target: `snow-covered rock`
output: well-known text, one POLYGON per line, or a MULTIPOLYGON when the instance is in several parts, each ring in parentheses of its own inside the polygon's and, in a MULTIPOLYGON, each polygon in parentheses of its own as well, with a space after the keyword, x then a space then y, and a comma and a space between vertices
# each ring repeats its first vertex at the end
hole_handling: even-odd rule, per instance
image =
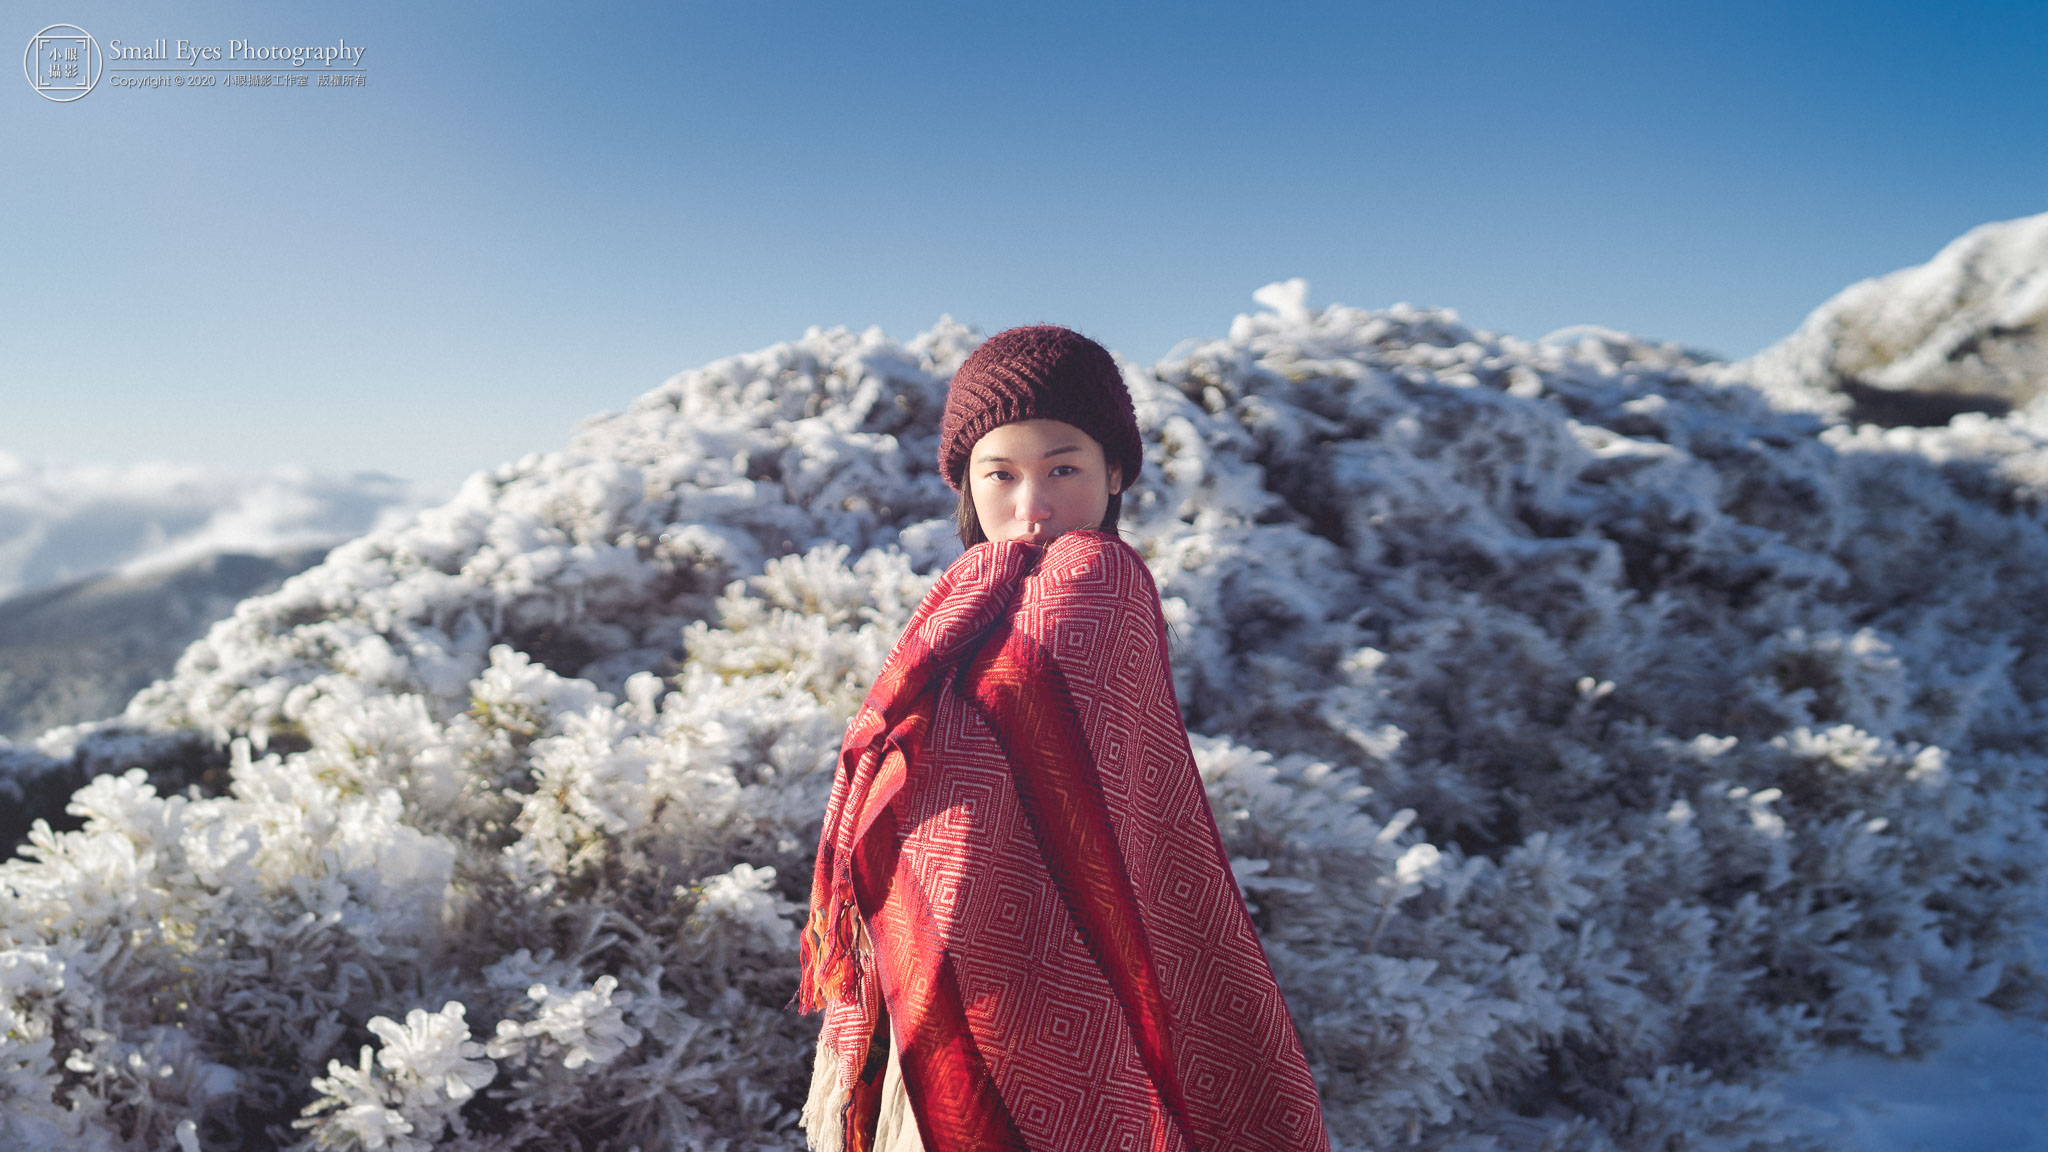
POLYGON ((1946 246, 1930 262, 1851 285, 1819 308, 1794 333, 1736 369, 1783 397, 1841 411, 1863 408, 1879 423, 1945 423, 1954 412, 1972 409, 1999 412, 2026 405, 2048 389, 2048 214, 1979 226, 1946 246))
MULTIPOLYGON (((2048 711, 2048 439, 2025 420, 1964 417, 1937 429, 1857 429, 1785 407, 1685 350, 1591 329, 1532 343, 1471 330, 1446 311, 1313 308, 1292 284, 1260 293, 1268 308, 1149 370, 1127 365, 1148 452, 1124 525, 1166 597, 1179 690, 1211 801, 1317 1073, 1340 1148, 1752 1148, 1805 1145, 1764 1075, 1828 1048, 1911 1054, 1929 1044, 1942 1004, 2038 1004, 2042 982, 2025 930, 2041 919, 2048 711)), ((52 732, 12 762, 109 771, 72 801, 81 829, 34 834, 26 858, 0 867, 0 1145, 95 1148, 224 1147, 797 1147, 812 1025, 793 1016, 794 934, 838 737, 915 601, 957 549, 933 457, 946 380, 979 336, 949 319, 905 344, 836 328, 682 374, 564 448, 473 477, 451 503, 354 542, 219 624, 116 722, 52 732)))

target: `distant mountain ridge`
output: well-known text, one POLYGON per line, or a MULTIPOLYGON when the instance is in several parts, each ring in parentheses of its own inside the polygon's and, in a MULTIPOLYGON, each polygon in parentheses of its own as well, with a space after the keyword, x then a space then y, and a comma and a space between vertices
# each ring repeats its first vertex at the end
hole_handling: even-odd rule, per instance
POLYGON ((0 738, 22 743, 53 727, 118 715, 134 694, 171 671, 181 653, 244 599, 275 589, 286 578, 319 562, 330 549, 318 545, 267 556, 231 553, 209 555, 182 566, 141 575, 106 575, 30 592, 0 602, 0 738))
POLYGON ((422 500, 406 481, 373 472, 335 477, 296 467, 249 473, 199 465, 158 462, 119 464, 33 461, 0 451, 0 832, 11 846, 39 815, 65 824, 64 799, 92 768, 58 759, 54 776, 28 743, 52 728, 119 715, 135 692, 172 672, 182 651, 243 600, 273 589, 288 576, 313 565, 335 544, 405 518, 422 500), (25 799, 14 794, 28 780, 38 781, 25 799))
POLYGON ((135 574, 178 566, 222 553, 268 555, 350 539, 405 515, 419 506, 422 498, 404 480, 372 472, 337 477, 296 467, 249 473, 224 468, 164 462, 118 464, 35 461, 0 451, 0 598, 114 572, 135 574))

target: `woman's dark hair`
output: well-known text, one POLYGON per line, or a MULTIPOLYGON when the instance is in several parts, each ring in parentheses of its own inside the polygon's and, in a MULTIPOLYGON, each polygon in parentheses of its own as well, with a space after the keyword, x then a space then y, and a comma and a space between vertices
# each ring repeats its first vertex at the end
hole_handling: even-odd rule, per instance
MULTIPOLYGON (((970 548, 987 540, 980 526, 977 511, 973 502, 970 485, 963 476, 960 486, 956 517, 958 532, 964 548, 970 548)), ((1103 519, 1100 526, 1103 531, 1117 532, 1120 513, 1122 492, 1109 494, 1103 519)))

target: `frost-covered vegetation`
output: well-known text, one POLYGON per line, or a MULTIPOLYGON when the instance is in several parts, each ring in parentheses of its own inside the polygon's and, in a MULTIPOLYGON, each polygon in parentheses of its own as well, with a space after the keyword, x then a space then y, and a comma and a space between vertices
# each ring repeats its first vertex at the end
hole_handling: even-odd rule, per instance
MULTIPOLYGON (((1945 394, 1995 402, 2000 408, 2027 404, 2048 390, 2048 214, 1983 225, 1954 240, 1929 262, 1851 285, 1814 311, 1797 331, 1745 365, 1745 375, 1768 391, 1784 390, 1794 400, 1817 384, 1828 394, 1945 394)), ((1839 408, 1841 396, 1823 403, 1839 408)))
MULTIPOLYGON (((1783 406, 1685 351, 1593 330, 1539 345, 1465 329, 1450 312, 1306 307, 1300 284, 1269 288, 1226 337, 1129 376, 1149 453, 1124 524, 1166 596, 1180 693, 1213 805, 1313 1063, 1340 1147, 1746 1149, 1804 1143, 1761 1082, 1826 1046, 1914 1051, 1947 1004, 2037 1005, 2042 981, 2023 936, 2040 918, 2048 690, 2048 444, 2024 415, 1886 432, 1783 406)), ((39 830, 0 881, 0 1145, 49 1148, 794 1149, 814 1025, 791 1014, 797 920, 838 736, 921 591, 957 551, 933 458, 945 382, 978 337, 950 320, 906 343, 834 329, 681 375, 555 452, 473 478, 452 503, 354 544, 222 623, 116 724, 52 733, 37 754, 101 776, 72 798, 76 831, 39 830)), ((16 781, 48 766, 17 752, 16 781)))

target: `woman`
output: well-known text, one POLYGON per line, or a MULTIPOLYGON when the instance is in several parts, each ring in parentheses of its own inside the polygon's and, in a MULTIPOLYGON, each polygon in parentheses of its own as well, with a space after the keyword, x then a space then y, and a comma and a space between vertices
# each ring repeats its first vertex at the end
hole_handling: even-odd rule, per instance
POLYGON ((967 358, 949 388, 938 457, 943 476, 961 494, 959 523, 966 550, 923 599, 848 732, 825 819, 803 945, 802 1010, 826 1010, 805 1124, 813 1148, 835 1152, 1092 1152, 1121 1148, 1180 1152, 1327 1152, 1315 1085, 1221 847, 1174 699, 1157 590, 1140 557, 1114 535, 1122 493, 1143 465, 1133 403, 1108 352, 1066 328, 1042 326, 1000 332, 967 358))

